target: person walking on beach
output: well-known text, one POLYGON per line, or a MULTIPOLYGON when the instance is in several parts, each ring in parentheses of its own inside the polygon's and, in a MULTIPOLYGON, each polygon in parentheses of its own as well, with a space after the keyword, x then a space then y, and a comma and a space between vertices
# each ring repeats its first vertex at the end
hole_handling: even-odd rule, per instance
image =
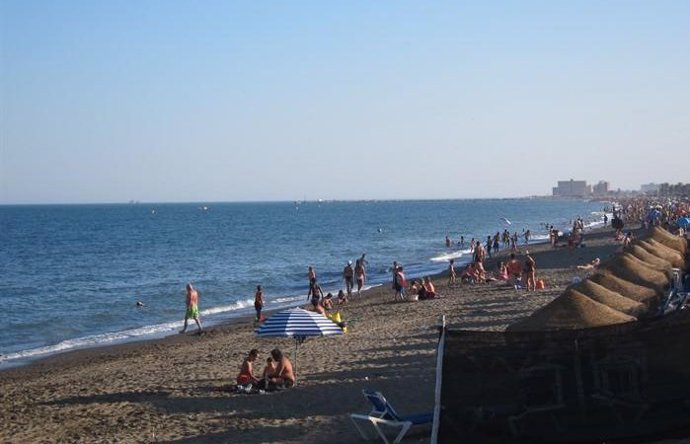
POLYGON ((264 300, 263 291, 261 285, 257 285, 255 296, 255 300, 254 304, 256 312, 256 321, 259 322, 263 321, 262 312, 263 307, 265 302, 264 300))
POLYGON ((356 261, 354 270, 355 276, 357 283, 357 295, 360 296, 361 289, 364 285, 366 277, 366 271, 365 267, 362 262, 361 258, 356 261))
POLYGON ((366 268, 368 264, 368 261, 365 259, 366 253, 363 253, 359 259, 360 264, 364 269, 366 272, 366 268))
POLYGON ((198 327, 198 332, 201 333, 202 332, 202 328, 199 317, 199 313, 198 304, 199 296, 197 291, 193 287, 191 283, 186 284, 186 311, 183 328, 179 333, 185 333, 187 329, 189 317, 190 318, 194 319, 198 327))
POLYGON ((316 280, 314 280, 310 287, 309 294, 308 292, 307 298, 308 302, 310 300, 315 310, 318 309, 321 300, 324 296, 323 291, 320 286, 316 280))
POLYGON ((406 280, 404 275, 402 266, 398 266, 395 274, 394 279, 393 285, 395 292, 394 300, 398 301, 398 297, 401 301, 405 301, 405 294, 406 280))
POLYGON ((490 259, 492 258, 492 240, 490 235, 487 236, 486 246, 485 248, 487 253, 490 259))
POLYGON ((525 251, 525 255, 524 274, 526 282, 527 291, 536 291, 536 263, 534 259, 530 256, 529 251, 525 251))
POLYGON ((448 285, 454 285, 456 282, 456 272, 454 268, 454 259, 450 259, 448 269, 448 277, 449 275, 448 285))
POLYGON ((352 261, 348 261, 343 271, 343 278, 345 282, 346 290, 348 297, 351 297, 353 285, 354 275, 354 271, 352 265, 352 261))
POLYGON ((308 266, 308 278, 310 287, 316 282, 317 276, 316 278, 316 273, 313 267, 314 266, 308 266))

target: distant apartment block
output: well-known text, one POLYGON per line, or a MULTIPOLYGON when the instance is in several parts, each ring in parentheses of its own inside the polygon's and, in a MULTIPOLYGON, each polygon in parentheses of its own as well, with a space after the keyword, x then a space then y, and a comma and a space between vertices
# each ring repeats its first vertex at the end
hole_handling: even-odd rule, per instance
POLYGON ((603 196, 608 194, 609 192, 609 182, 601 180, 595 185, 593 185, 592 190, 594 196, 603 196))
POLYGON ((655 193, 659 191, 661 185, 653 183, 648 183, 650 184, 645 184, 641 185, 641 187, 640 191, 643 193, 655 193))
POLYGON ((568 181, 558 181, 558 186, 553 188, 552 187, 553 196, 558 197, 589 197, 592 193, 592 187, 585 182, 587 181, 575 180, 571 179, 568 181))

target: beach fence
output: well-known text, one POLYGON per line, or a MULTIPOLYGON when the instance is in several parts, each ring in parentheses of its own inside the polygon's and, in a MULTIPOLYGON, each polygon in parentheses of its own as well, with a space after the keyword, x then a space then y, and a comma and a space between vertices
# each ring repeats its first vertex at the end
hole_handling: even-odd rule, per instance
POLYGON ((685 338, 690 334, 690 310, 681 310, 665 316, 610 326, 566 331, 516 332, 484 332, 444 328, 439 346, 442 355, 434 429, 432 435, 432 443, 457 442, 459 436, 465 442, 502 443, 546 442, 555 443, 600 442, 621 439, 627 440, 690 436, 690 359, 685 338))

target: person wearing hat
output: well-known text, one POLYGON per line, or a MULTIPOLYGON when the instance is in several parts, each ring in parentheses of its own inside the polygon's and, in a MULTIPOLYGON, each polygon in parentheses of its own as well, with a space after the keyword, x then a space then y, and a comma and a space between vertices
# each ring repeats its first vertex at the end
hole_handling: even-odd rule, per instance
POLYGON ((349 259, 343 271, 343 277, 345 282, 346 290, 348 298, 351 297, 352 290, 353 286, 354 274, 354 270, 352 266, 352 261, 349 259))

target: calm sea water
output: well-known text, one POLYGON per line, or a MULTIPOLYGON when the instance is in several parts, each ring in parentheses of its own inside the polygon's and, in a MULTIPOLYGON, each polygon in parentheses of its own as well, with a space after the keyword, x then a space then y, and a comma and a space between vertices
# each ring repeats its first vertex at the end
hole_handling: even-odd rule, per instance
POLYGON ((456 242, 462 233, 468 244, 471 237, 486 239, 486 235, 507 229, 520 233, 528 227, 537 238, 546 239, 545 222, 565 229, 573 218, 580 216, 592 223, 601 221, 603 202, 514 199, 498 200, 260 203, 0 206, 0 268, 2 275, 0 294, 4 324, 0 330, 0 366, 7 366, 60 351, 174 333, 180 328, 184 314, 185 282, 192 281, 200 292, 202 320, 207 326, 252 311, 255 285, 263 284, 268 302, 266 310, 306 302, 308 264, 315 267, 324 291, 336 292, 342 285, 340 276, 347 261, 367 253, 369 285, 379 285, 387 281, 393 259, 405 265, 408 276, 417 276, 443 270, 451 256, 461 262, 470 256, 456 246, 447 250, 444 240, 447 233, 456 242), (136 307, 136 301, 144 301, 145 307, 136 307))

